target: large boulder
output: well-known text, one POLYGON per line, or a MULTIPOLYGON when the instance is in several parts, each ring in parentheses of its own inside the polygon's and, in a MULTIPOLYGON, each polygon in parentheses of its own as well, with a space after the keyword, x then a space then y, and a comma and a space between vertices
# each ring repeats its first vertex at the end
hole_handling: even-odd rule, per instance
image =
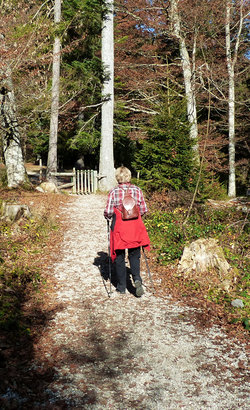
POLYGON ((45 182, 41 183, 36 189, 40 192, 47 193, 57 193, 58 191, 57 186, 52 182, 45 182))
POLYGON ((194 280, 202 285, 210 287, 210 283, 224 290, 229 291, 232 285, 234 278, 237 273, 229 264, 225 258, 222 248, 218 244, 217 240, 213 238, 206 239, 199 239, 193 242, 184 248, 184 251, 178 266, 178 273, 191 280, 194 280))

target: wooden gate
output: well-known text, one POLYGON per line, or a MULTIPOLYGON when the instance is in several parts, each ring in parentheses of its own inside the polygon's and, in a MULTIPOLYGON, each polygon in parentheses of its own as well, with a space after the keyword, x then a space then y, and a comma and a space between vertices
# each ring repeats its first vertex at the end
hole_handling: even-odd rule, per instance
POLYGON ((73 189, 73 193, 79 194, 83 194, 96 193, 97 189, 97 171, 93 170, 77 170, 73 169, 74 175, 73 180, 74 184, 73 189))

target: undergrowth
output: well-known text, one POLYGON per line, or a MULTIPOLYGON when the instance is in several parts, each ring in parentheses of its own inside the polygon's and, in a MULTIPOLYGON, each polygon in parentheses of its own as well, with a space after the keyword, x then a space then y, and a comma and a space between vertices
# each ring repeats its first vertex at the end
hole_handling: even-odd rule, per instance
POLYGON ((241 321, 246 328, 249 328, 249 312, 250 304, 248 292, 250 275, 249 248, 249 218, 246 209, 240 210, 234 208, 214 209, 208 205, 197 204, 195 205, 189 218, 185 224, 184 223, 188 211, 187 206, 187 198, 180 194, 178 199, 177 194, 171 195, 158 194, 158 196, 153 197, 149 204, 150 212, 145 220, 145 224, 149 233, 153 248, 158 264, 176 266, 183 252, 185 245, 200 238, 215 238, 223 250, 226 258, 229 263, 234 269, 234 276, 230 290, 226 291, 218 287, 216 283, 211 283, 209 287, 202 286, 200 282, 192 279, 192 281, 173 275, 172 279, 178 287, 178 280, 185 284, 186 288, 198 293, 202 293, 206 299, 222 305, 224 309, 232 315, 233 321, 241 321), (232 300, 239 298, 244 302, 244 308, 236 308, 231 305, 232 300))
POLYGON ((57 228, 48 211, 45 208, 43 212, 33 216, 29 219, 22 218, 18 222, 12 223, 5 220, 0 220, 0 329, 14 331, 30 332, 22 318, 22 306, 28 300, 30 293, 37 289, 42 279, 41 274, 41 266, 40 262, 43 250, 46 245, 46 241, 51 231, 57 228))

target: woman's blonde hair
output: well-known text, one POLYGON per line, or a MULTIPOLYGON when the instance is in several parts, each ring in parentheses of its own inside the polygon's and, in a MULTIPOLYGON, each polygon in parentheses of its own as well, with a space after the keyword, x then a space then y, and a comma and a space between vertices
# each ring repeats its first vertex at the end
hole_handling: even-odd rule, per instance
POLYGON ((123 166, 122 166, 118 168, 117 167, 115 174, 116 179, 118 183, 126 183, 130 182, 131 178, 131 171, 127 168, 123 166))

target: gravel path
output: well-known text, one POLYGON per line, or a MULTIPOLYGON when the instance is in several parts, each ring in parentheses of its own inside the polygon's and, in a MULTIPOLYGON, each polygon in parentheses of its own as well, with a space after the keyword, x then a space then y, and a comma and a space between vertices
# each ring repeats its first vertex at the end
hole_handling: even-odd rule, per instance
POLYGON ((217 327, 202 330, 195 327, 193 318, 196 310, 189 307, 184 307, 168 298, 156 298, 150 291, 146 272, 141 273, 146 284, 145 295, 141 298, 136 298, 131 292, 122 297, 114 293, 109 299, 105 286, 109 288, 109 283, 103 280, 100 271, 107 270, 105 266, 107 247, 107 229, 103 214, 105 199, 102 195, 78 196, 62 210, 69 215, 70 224, 65 227, 61 258, 50 268, 56 283, 56 301, 61 307, 47 326, 36 348, 39 355, 39 362, 42 354, 45 362, 53 359, 55 376, 48 389, 49 403, 44 404, 44 408, 91 409, 195 409, 250 409, 249 386, 247 382, 247 361, 246 346, 232 341, 217 327))

